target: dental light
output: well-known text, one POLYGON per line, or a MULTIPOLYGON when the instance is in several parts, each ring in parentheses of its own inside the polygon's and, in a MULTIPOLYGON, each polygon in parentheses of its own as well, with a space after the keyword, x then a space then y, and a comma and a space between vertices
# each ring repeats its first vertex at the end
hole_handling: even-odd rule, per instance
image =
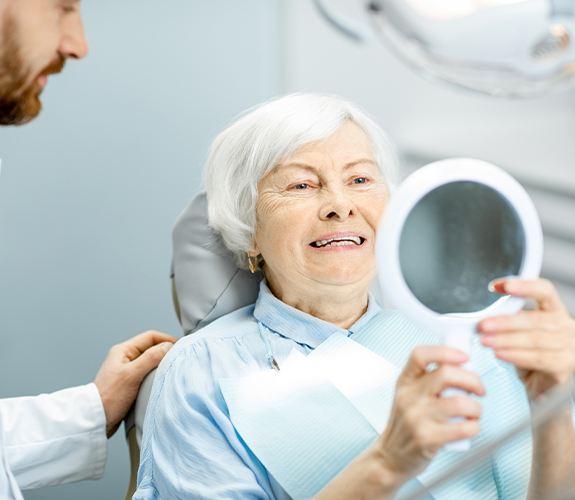
POLYGON ((525 97, 538 95, 573 82, 575 78, 575 0, 356 0, 366 12, 370 27, 356 24, 334 12, 330 0, 314 0, 319 12, 331 25, 356 42, 362 42, 375 35, 388 45, 395 54, 425 77, 484 94, 506 97, 525 97))

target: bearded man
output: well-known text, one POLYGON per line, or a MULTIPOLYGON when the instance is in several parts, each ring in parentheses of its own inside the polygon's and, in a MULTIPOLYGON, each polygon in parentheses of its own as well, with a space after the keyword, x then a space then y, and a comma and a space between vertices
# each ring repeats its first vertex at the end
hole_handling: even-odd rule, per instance
MULTIPOLYGON (((93 383, 39 396, 0 399, 0 500, 22 499, 20 489, 33 488, 87 479, 95 479, 102 476, 106 459, 107 439, 115 432, 134 401, 142 381, 146 374, 157 366, 176 339, 170 336, 156 331, 148 331, 112 347, 97 374, 93 383)), ((87 48, 78 0, 0 0, 0 125, 21 125, 33 120, 42 109, 41 94, 48 82, 49 76, 61 72, 68 59, 80 59, 86 56, 87 48)))

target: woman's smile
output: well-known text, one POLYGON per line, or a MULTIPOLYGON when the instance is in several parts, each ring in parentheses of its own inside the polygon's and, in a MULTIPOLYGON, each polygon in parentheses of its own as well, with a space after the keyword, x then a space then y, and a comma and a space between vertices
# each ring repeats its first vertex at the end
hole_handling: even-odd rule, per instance
POLYGON ((358 232, 343 232, 338 232, 326 234, 311 242, 308 246, 315 252, 339 252, 360 251, 366 248, 367 238, 358 232))

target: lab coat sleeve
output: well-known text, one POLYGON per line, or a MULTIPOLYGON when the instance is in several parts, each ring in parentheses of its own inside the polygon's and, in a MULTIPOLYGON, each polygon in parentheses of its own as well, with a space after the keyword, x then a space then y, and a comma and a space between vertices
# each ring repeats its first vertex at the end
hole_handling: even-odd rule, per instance
POLYGON ((28 489, 89 479, 98 479, 103 475, 107 455, 106 419, 102 402, 96 386, 92 383, 87 385, 66 389, 54 393, 28 397, 9 398, 0 400, 0 413, 2 417, 6 459, 21 489, 28 489))
POLYGON ((0 416, 0 500, 23 500, 20 489, 17 484, 6 460, 4 452, 3 437, 1 415, 0 416))

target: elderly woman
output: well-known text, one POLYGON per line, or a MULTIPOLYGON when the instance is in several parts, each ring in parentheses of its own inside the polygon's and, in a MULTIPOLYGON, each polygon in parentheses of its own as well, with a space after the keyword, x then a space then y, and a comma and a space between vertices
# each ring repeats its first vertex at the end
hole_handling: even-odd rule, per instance
MULTIPOLYGON (((181 339, 164 360, 158 372, 146 416, 136 499, 161 498, 391 498, 415 486, 425 486, 433 474, 462 455, 441 450, 448 443, 462 439, 495 436, 507 418, 514 419, 529 414, 529 404, 549 388, 568 383, 575 368, 575 326, 550 283, 539 281, 502 280, 495 285, 499 292, 535 299, 539 310, 483 321, 473 353, 480 375, 465 369, 466 354, 443 346, 394 312, 382 310, 369 292, 375 274, 374 247, 376 229, 389 197, 394 160, 389 142, 378 126, 355 107, 332 96, 292 95, 265 104, 244 115, 215 140, 205 169, 210 224, 236 256, 239 265, 264 274, 256 303, 219 319, 195 335, 181 339), (463 389, 468 395, 438 397, 445 389, 463 389), (480 418, 483 409, 496 417, 480 418)), ((521 444, 496 455, 442 491, 429 491, 429 498, 524 498, 527 493, 536 498, 569 475, 575 456, 575 438, 570 405, 521 444)))

